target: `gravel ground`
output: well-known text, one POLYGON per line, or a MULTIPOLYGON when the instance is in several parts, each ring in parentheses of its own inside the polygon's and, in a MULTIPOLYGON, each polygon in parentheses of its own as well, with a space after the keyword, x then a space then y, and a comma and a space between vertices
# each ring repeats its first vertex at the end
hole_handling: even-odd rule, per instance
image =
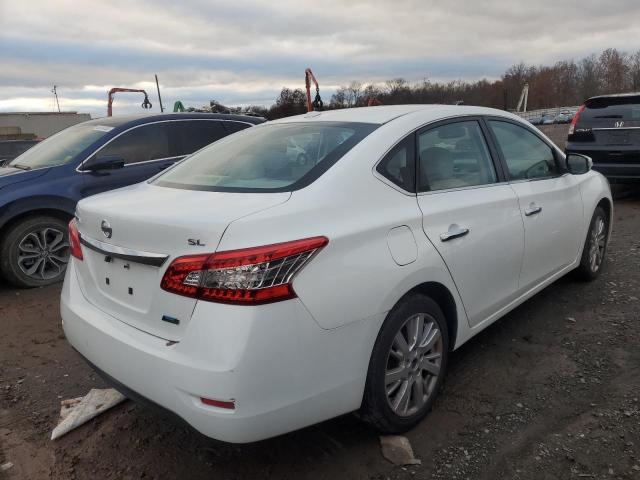
POLYGON ((378 436, 349 415, 271 440, 243 446, 228 445, 210 440, 128 401, 53 443, 48 438, 57 421, 60 400, 83 395, 91 388, 104 386, 67 343, 61 330, 58 309, 59 286, 23 291, 0 286, 0 464, 13 463, 0 477, 27 479, 144 478, 153 479, 268 478, 291 479, 317 478, 428 479, 640 479, 640 190, 625 190, 616 204, 614 231, 605 268, 599 280, 586 285, 569 277, 561 279, 473 339, 452 355, 448 380, 434 410, 417 428, 407 434, 422 466, 396 467, 381 457, 378 436))

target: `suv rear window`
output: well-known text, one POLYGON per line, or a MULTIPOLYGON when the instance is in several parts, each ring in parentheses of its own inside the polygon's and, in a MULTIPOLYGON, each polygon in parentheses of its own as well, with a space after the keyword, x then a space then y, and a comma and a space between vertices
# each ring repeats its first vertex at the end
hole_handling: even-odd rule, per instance
POLYGON ((296 190, 310 184, 378 126, 370 124, 337 122, 310 122, 265 125, 248 129, 223 139, 199 151, 151 182, 156 185, 168 187, 196 190, 247 192, 272 192, 296 190))
POLYGON ((622 126, 640 126, 640 96, 635 96, 612 97, 599 97, 591 99, 586 102, 584 111, 580 115, 577 127, 586 128, 600 127, 601 128, 619 126, 621 121, 624 122, 622 126))

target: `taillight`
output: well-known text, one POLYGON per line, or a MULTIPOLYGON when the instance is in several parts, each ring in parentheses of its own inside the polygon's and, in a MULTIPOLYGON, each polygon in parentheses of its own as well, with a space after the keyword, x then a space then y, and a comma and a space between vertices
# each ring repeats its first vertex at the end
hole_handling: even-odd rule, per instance
POLYGON ((571 123, 569 128, 568 135, 572 135, 574 133, 577 123, 582 112, 585 110, 586 106, 583 104, 578 110, 572 119, 571 123))
POLYGON ((233 410, 235 407, 235 401, 231 400, 232 401, 227 401, 214 399, 210 399, 201 397, 201 401, 203 404, 220 408, 233 410))
POLYGON ((161 282, 161 288, 172 293, 207 301, 236 304, 254 305, 294 298, 296 295, 292 287, 293 278, 311 258, 314 254, 328 243, 327 237, 313 237, 305 239, 259 247, 180 257, 174 260, 165 273, 161 282))
POLYGON ((74 217, 69 223, 68 229, 69 233, 70 254, 79 260, 83 260, 83 255, 80 242, 80 236, 77 227, 77 222, 74 217))

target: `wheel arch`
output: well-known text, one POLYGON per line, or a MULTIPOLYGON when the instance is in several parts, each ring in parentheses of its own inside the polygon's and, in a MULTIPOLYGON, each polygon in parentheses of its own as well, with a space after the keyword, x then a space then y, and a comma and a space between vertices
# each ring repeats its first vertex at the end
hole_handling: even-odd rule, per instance
POLYGON ((454 297, 450 290, 444 285, 438 282, 430 281, 417 285, 407 292, 398 302, 399 303, 407 296, 416 293, 423 294, 433 299, 441 309, 445 317, 449 335, 449 350, 453 350, 456 344, 458 329, 458 321, 459 317, 456 302, 454 297))
POLYGON ((67 221, 73 217, 75 210, 75 204, 67 199, 62 199, 54 197, 43 197, 36 199, 31 199, 25 202, 15 202, 6 206, 2 215, 0 215, 0 238, 4 237, 11 227, 24 219, 40 215, 52 216, 67 221))
POLYGON ((612 203, 610 199, 606 197, 602 197, 599 201, 596 206, 596 208, 598 207, 602 207, 607 215, 607 219, 611 225, 611 221, 613 212, 613 207, 612 203))

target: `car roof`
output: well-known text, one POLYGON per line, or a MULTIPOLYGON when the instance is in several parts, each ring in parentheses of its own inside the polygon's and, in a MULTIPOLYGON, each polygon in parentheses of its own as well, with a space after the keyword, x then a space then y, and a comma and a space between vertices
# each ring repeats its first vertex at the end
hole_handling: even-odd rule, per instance
POLYGON ((182 113, 143 114, 129 115, 124 115, 108 117, 103 117, 90 120, 83 123, 89 124, 113 127, 118 127, 126 125, 142 124, 160 121, 200 119, 237 121, 255 124, 263 123, 265 119, 261 117, 242 115, 211 113, 186 112, 182 113))
POLYGON ((308 113, 276 120, 270 123, 284 123, 318 121, 345 122, 352 122, 378 124, 384 124, 402 116, 421 111, 427 113, 431 113, 434 119, 463 115, 493 115, 511 117, 515 116, 505 111, 484 107, 460 105, 425 104, 410 104, 408 105, 393 105, 351 108, 308 113))

